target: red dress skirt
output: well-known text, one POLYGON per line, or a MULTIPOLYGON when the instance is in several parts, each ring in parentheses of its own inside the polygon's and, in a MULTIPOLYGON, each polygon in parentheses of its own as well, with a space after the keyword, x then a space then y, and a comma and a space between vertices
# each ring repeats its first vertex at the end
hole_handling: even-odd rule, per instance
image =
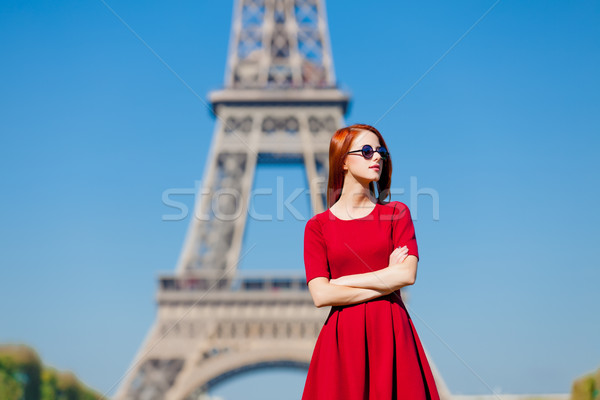
MULTIPOLYGON (((302 400, 386 400, 390 399, 423 400, 440 400, 429 364, 413 323, 398 292, 357 304, 333 307, 318 337, 311 360, 302 400)), ((407 206, 399 201, 386 204, 377 204, 371 213, 365 217, 351 220, 340 220, 328 210, 313 217, 306 223, 304 243, 304 258, 307 280, 322 276, 332 279, 347 275, 369 272, 387 267, 390 255, 394 248, 408 245, 408 253, 419 257, 413 223, 407 206)))

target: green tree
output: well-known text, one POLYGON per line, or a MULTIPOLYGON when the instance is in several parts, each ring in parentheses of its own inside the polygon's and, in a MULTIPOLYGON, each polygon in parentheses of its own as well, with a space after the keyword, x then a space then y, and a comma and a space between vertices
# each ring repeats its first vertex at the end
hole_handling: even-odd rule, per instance
POLYGON ((594 373, 588 374, 578 379, 573 382, 571 396, 571 400, 596 400, 600 399, 600 393, 599 395, 600 385, 600 368, 594 373))
POLYGON ((20 383, 14 378, 5 369, 4 371, 0 365, 0 399, 7 400, 20 400, 23 395, 23 390, 20 383))
POLYGON ((43 367, 36 352, 27 346, 19 345, 2 345, 0 349, 0 400, 96 400, 103 397, 81 384, 74 374, 67 372, 60 372, 52 368, 43 367))

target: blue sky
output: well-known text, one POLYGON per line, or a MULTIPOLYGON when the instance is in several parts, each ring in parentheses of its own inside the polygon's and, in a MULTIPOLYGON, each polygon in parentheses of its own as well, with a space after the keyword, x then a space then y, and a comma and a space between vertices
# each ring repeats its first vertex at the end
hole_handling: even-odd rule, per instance
MULTIPOLYGON (((421 258, 417 283, 410 290, 410 311, 423 342, 453 393, 535 393, 568 392, 573 379, 600 366, 600 322, 597 315, 599 271, 596 251, 600 233, 598 157, 600 124, 600 2, 500 1, 438 64, 434 64, 495 2, 473 1, 328 2, 327 9, 337 80, 354 98, 345 121, 375 123, 415 82, 419 82, 378 124, 394 157, 393 187, 405 192, 393 198, 409 205, 413 213, 421 258), (439 195, 439 219, 434 218, 432 197, 415 194, 426 187, 439 195)), ((232 9, 231 2, 106 1, 189 86, 185 85, 99 1, 4 1, 0 3, 0 155, 2 224, 0 230, 0 342, 24 342, 34 347, 48 365, 74 371, 83 381, 104 392, 112 389, 129 365, 156 315, 154 300, 157 274, 174 270, 190 219, 162 221, 172 210, 161 202, 164 190, 195 187, 202 175, 215 122, 204 104, 208 92, 223 85, 232 9)), ((250 221, 243 246, 257 245, 242 264, 241 269, 282 267, 302 271, 303 224, 288 213, 278 225, 250 221), (274 247, 269 242, 281 237, 284 229, 287 238, 274 247)), ((286 194, 303 185, 303 170, 297 165, 277 171, 262 165, 257 172, 256 187, 275 187, 276 176, 283 176, 286 194)), ((222 386, 221 393, 234 400, 237 386, 253 387, 283 372, 266 372, 222 386)), ((282 389, 292 399, 302 387, 302 373, 294 372, 282 389)), ((293 204, 309 218, 306 199, 300 198, 293 204)), ((273 206, 266 201, 255 206, 263 212, 273 206)), ((192 207, 192 195, 180 199, 192 207)))

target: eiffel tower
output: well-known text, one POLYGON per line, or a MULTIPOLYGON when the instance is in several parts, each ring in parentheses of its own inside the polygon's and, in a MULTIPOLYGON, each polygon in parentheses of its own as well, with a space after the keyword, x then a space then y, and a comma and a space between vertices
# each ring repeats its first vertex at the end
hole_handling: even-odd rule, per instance
MULTIPOLYGON (((315 308, 305 282, 302 260, 298 260, 298 273, 276 274, 269 276, 243 276, 237 271, 249 206, 249 199, 257 163, 299 163, 305 167, 313 214, 325 211, 325 190, 328 173, 328 149, 331 135, 343 125, 349 97, 336 87, 324 0, 238 0, 234 7, 234 16, 224 89, 211 93, 209 97, 216 121, 211 149, 204 173, 201 191, 196 198, 194 213, 174 275, 160 277, 157 297, 158 315, 114 399, 121 400, 188 400, 201 398, 215 384, 236 374, 253 369, 272 366, 293 366, 307 369, 317 336, 329 310, 315 308)), ((446 386, 431 363, 442 398, 450 398, 446 386)))

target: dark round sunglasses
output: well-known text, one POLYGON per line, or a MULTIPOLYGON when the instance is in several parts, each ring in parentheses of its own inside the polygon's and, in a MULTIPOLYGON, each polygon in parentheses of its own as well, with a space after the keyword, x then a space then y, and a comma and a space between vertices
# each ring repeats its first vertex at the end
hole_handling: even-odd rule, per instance
POLYGON ((367 145, 369 144, 363 146, 360 150, 349 151, 347 154, 356 153, 360 152, 365 159, 371 159, 376 151, 377 152, 378 152, 383 160, 387 160, 389 158, 389 154, 388 150, 384 147, 378 147, 374 150, 371 145, 367 145))

